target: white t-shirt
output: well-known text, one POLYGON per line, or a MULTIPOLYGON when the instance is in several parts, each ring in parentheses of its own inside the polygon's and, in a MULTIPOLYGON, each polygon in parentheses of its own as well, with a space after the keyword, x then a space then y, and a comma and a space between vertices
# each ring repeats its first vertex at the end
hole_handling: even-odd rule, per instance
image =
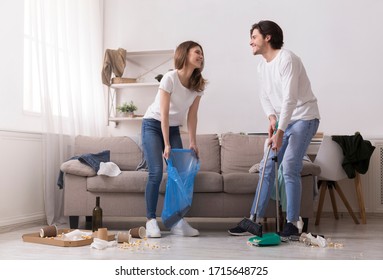
POLYGON ((258 71, 260 75, 262 86, 260 97, 263 108, 267 116, 275 114, 279 121, 278 128, 284 131, 291 122, 298 120, 303 120, 320 119, 319 108, 318 110, 317 100, 312 91, 310 82, 300 58, 290 51, 282 48, 277 55, 272 61, 268 62, 264 59, 258 66, 258 71))
POLYGON ((160 89, 161 89, 167 92, 171 95, 170 99, 169 118, 169 126, 178 126, 182 124, 186 117, 189 108, 192 104, 197 96, 202 96, 204 92, 197 92, 189 89, 183 86, 180 81, 176 70, 173 70, 166 73, 161 80, 158 91, 155 98, 154 102, 149 106, 144 116, 145 119, 152 118, 161 121, 160 106, 160 89))

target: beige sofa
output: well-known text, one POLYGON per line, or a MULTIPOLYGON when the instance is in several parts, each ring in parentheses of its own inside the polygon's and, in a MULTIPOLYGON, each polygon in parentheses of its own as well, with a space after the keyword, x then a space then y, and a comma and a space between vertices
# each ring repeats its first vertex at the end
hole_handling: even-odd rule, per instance
MULTIPOLYGON (((63 163, 61 169, 64 173, 64 215, 70 217, 70 228, 78 228, 79 215, 90 217, 96 200, 96 196, 100 196, 104 216, 123 217, 146 217, 144 194, 147 178, 147 171, 135 171, 142 159, 142 153, 139 146, 130 137, 97 137, 77 136, 75 140, 75 155, 80 155, 88 153, 98 153, 104 150, 110 150, 110 160, 118 165, 122 173, 116 177, 110 177, 103 175, 98 175, 88 166, 73 160, 63 163)), ((260 162, 266 137, 262 135, 246 135, 230 133, 225 133, 220 136, 213 134, 196 136, 200 154, 200 170, 195 179, 194 191, 192 207, 187 214, 188 217, 236 217, 240 218, 248 217, 259 177, 259 173, 249 173, 249 169, 255 164, 260 162)), ((314 179, 320 172, 320 168, 309 162, 305 162, 302 172, 302 195, 301 216, 307 219, 313 217, 314 179)), ((161 216, 167 177, 165 169, 160 189, 160 195, 157 212, 157 217, 161 216)), ((267 217, 275 217, 275 202, 270 200, 267 212, 267 217)), ((188 147, 188 135, 182 135, 184 147, 188 147)))

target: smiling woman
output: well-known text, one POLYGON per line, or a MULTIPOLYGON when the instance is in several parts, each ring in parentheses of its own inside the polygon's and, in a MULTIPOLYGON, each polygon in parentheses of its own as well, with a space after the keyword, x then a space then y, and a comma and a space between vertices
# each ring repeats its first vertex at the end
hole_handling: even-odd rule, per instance
MULTIPOLYGON (((190 148, 198 155, 198 149, 196 140, 197 116, 200 99, 204 92, 206 81, 201 75, 204 65, 204 53, 201 45, 193 41, 185 41, 178 46, 175 52, 174 59, 175 69, 166 73, 161 80, 157 94, 154 101, 149 107, 145 113, 142 125, 142 139, 144 155, 146 161, 148 165, 149 175, 145 193, 146 201, 146 216, 148 220, 146 224, 147 232, 147 237, 161 237, 161 233, 156 220, 156 216, 157 204, 159 196, 159 189, 163 174, 163 158, 168 160, 171 154, 171 149, 183 149, 180 133, 180 128, 186 116, 190 140, 190 148)), ((199 235, 198 230, 193 229, 184 219, 180 219, 171 229, 173 233, 188 236, 195 236, 199 235)))

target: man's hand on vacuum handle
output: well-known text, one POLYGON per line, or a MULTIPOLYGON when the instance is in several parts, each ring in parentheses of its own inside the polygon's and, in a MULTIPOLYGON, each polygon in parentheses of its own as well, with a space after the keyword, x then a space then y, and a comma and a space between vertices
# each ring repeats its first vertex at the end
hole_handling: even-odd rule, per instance
POLYGON ((274 150, 278 150, 281 148, 283 139, 284 131, 278 129, 278 124, 277 117, 274 115, 270 115, 269 118, 270 123, 269 124, 269 132, 268 130, 269 138, 269 144, 272 145, 272 149, 274 150))
POLYGON ((269 138, 271 138, 277 129, 277 117, 275 115, 271 115, 267 118, 269 118, 269 129, 268 134, 269 138))

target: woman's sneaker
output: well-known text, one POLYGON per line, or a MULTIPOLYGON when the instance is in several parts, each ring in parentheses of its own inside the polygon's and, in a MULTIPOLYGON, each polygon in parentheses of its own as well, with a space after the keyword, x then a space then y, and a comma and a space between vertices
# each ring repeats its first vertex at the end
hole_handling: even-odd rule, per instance
POLYGON ((184 219, 182 219, 174 225, 171 229, 171 233, 175 234, 176 235, 188 236, 190 237, 197 236, 199 235, 199 231, 190 226, 184 219))
POLYGON ((146 236, 149 238, 159 238, 161 237, 161 233, 157 222, 156 219, 150 219, 150 220, 146 222, 146 236))

